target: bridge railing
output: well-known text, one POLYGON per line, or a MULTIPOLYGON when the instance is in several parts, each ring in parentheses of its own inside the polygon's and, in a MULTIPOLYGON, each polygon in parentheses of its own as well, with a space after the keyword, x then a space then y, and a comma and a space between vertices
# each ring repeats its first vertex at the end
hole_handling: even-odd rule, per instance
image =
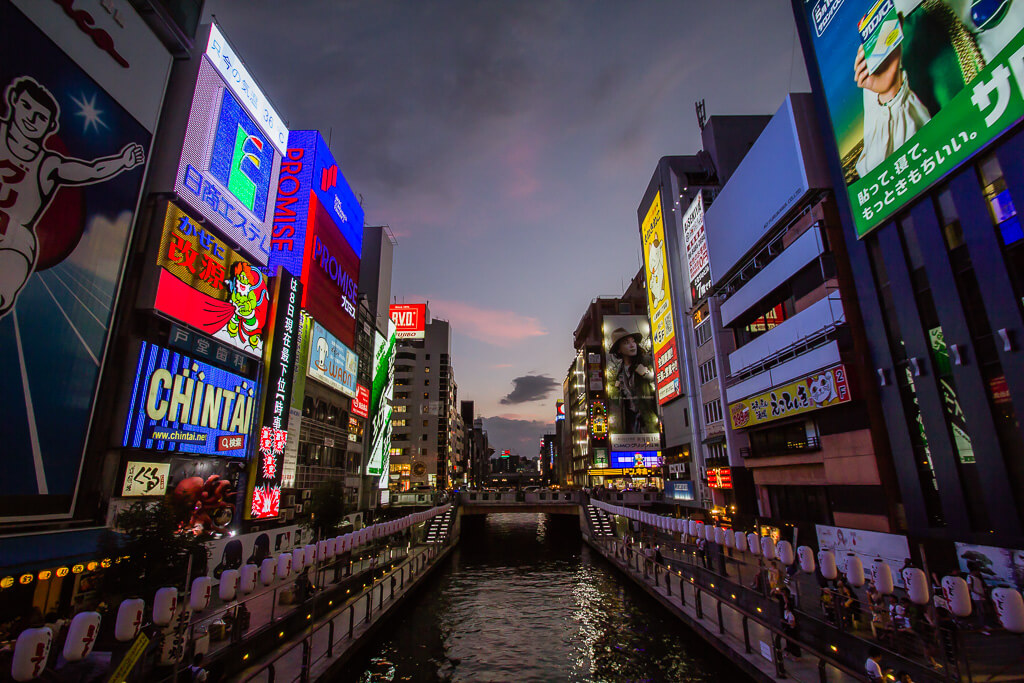
POLYGON ((585 502, 586 497, 584 493, 579 491, 563 491, 499 492, 466 490, 459 493, 459 502, 463 505, 549 505, 553 504, 564 505, 579 505, 585 502))

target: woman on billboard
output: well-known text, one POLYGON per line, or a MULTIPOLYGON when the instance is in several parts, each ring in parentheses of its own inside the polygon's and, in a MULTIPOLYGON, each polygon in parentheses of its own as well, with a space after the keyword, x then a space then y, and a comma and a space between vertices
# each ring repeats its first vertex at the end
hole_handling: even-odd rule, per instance
POLYGON ((645 422, 646 413, 650 412, 650 404, 654 396, 654 379, 653 360, 642 348, 643 335, 636 332, 630 333, 622 326, 612 332, 609 349, 609 364, 613 371, 612 375, 618 395, 619 411, 622 421, 618 431, 622 433, 645 433, 650 431, 645 422))

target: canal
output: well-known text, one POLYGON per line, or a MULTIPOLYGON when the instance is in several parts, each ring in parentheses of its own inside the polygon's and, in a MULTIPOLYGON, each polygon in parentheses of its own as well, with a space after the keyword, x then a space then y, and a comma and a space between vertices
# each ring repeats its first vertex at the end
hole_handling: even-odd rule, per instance
POLYGON ((744 681, 746 676, 644 593, 631 584, 582 541, 576 517, 510 514, 464 518, 461 540, 450 559, 357 656, 337 680, 343 681, 492 682, 744 681))

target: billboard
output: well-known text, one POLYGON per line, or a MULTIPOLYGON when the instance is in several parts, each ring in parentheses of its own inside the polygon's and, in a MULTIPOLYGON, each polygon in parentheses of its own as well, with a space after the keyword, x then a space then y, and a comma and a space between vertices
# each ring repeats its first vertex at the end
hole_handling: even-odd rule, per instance
POLYGON ((694 486, 692 481, 686 480, 670 480, 665 482, 664 494, 666 498, 673 500, 691 501, 695 500, 694 486))
POLYGON ((845 573, 848 556, 854 555, 860 558, 867 574, 875 560, 883 561, 890 566, 895 585, 902 588, 903 584, 901 572, 906 560, 911 557, 907 538, 901 535, 822 525, 816 525, 816 533, 820 550, 829 550, 833 552, 840 572, 845 573))
POLYGON ((692 301, 696 302, 707 294, 712 284, 705 228, 703 194, 699 192, 683 216, 683 231, 692 301))
POLYGON ((658 403, 665 403, 679 396, 681 392, 679 367, 674 336, 675 329, 667 264, 667 255, 660 195, 660 190, 655 196, 641 227, 648 299, 648 310, 650 322, 653 329, 653 350, 655 363, 658 403))
POLYGON ((708 488, 728 489, 732 489, 731 468, 727 467, 711 467, 707 469, 708 488))
POLYGON ((388 337, 375 332, 373 381, 370 412, 373 417, 371 451, 367 462, 366 475, 380 477, 377 488, 388 488, 389 455, 392 429, 391 422, 394 375, 395 348, 397 343, 395 324, 388 320, 388 337))
POLYGON ((286 149, 288 132, 282 120, 247 71, 215 24, 211 24, 205 52, 201 57, 178 168, 173 191, 258 265, 267 265, 269 256, 273 198, 282 156, 286 149))
POLYGON ((263 356, 264 332, 270 299, 265 275, 244 257, 215 236, 196 220, 173 204, 168 203, 163 224, 163 230, 157 262, 161 268, 154 306, 159 311, 202 331, 235 348, 257 357, 263 356))
POLYGON ((556 400, 556 422, 565 420, 565 408, 563 400, 556 400))
POLYGON ((647 451, 619 452, 613 451, 611 455, 611 468, 657 468, 661 466, 663 461, 658 450, 647 451))
POLYGON ((170 56, 131 10, 125 20, 141 33, 124 30, 101 13, 93 29, 107 36, 107 51, 94 44, 55 3, 23 3, 25 14, 8 2, 0 3, 0 24, 5 38, 0 61, 0 130, 0 353, 5 359, 0 372, 0 440, 4 445, 4 476, 0 478, 0 518, 24 518, 71 514, 99 378, 105 358, 110 324, 146 164, 156 118, 139 117, 158 108, 163 86, 153 90, 151 81, 165 82, 170 56), (115 65, 110 52, 120 55, 127 64, 115 65))
POLYGON ((927 2, 895 2, 891 0, 804 0, 811 42, 824 88, 824 93, 859 237, 867 234, 1024 115, 1024 72, 1020 65, 1020 51, 1024 44, 1024 2, 1000 2, 992 11, 976 8, 977 3, 942 0, 927 2))
POLYGON ((301 284, 296 276, 280 268, 275 284, 272 343, 266 356, 262 416, 257 457, 253 461, 249 474, 247 518, 261 519, 275 517, 279 514, 284 453, 287 448, 292 385, 301 331, 301 284))
POLYGON ((122 485, 121 496, 162 496, 166 494, 170 469, 170 463, 161 463, 128 461, 122 485))
POLYGON ((397 339, 410 339, 419 340, 424 338, 427 313, 425 304, 391 304, 390 309, 390 318, 396 324, 397 339))
POLYGON ((356 384, 356 395, 351 402, 351 413, 360 417, 365 418, 369 418, 370 398, 370 392, 368 388, 360 384, 356 384))
POLYGON ((748 428, 763 423, 793 416, 850 401, 852 397, 847 374, 844 366, 840 364, 808 375, 782 386, 728 405, 732 429, 748 428))
POLYGON ((308 376, 318 380, 351 397, 357 396, 356 379, 358 368, 358 355, 342 343, 314 320, 310 331, 308 376))
POLYGON ((277 183, 273 231, 269 261, 271 268, 280 266, 301 279, 304 287, 302 306, 328 330, 350 348, 355 347, 355 315, 364 212, 337 165, 326 143, 318 131, 294 131, 289 135, 287 152, 277 183))
POLYGON ((142 342, 122 443, 123 447, 196 454, 242 457, 247 456, 255 409, 259 399, 258 383, 186 355, 149 342, 142 342))
POLYGON ((611 440, 612 450, 647 450, 635 447, 637 435, 641 436, 644 443, 648 443, 651 434, 658 441, 659 424, 655 394, 655 376, 651 348, 651 326, 646 316, 632 315, 615 315, 603 317, 603 347, 605 351, 605 383, 608 402, 608 430, 611 440))

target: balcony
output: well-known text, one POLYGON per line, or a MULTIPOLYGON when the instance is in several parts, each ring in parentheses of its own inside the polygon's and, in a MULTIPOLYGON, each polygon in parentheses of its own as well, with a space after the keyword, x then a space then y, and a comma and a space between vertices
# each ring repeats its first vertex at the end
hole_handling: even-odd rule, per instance
POLYGON ((745 447, 740 449, 740 455, 744 458, 770 457, 800 454, 821 451, 820 439, 816 436, 808 436, 798 440, 778 440, 754 447, 745 447))

